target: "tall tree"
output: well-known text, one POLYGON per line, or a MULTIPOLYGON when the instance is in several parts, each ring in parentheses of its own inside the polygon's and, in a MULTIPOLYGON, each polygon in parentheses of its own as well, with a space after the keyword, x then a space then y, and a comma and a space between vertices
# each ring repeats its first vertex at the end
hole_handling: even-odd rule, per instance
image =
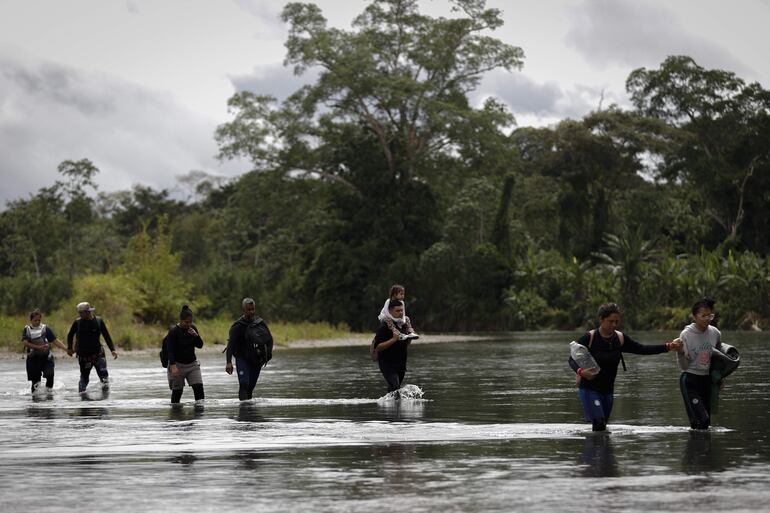
POLYGON ((688 56, 673 56, 666 59, 657 70, 637 69, 630 74, 626 86, 638 111, 645 115, 661 119, 682 130, 686 137, 666 154, 664 164, 659 171, 661 177, 670 180, 684 180, 690 187, 700 210, 721 228, 721 240, 731 243, 742 242, 765 253, 770 247, 765 235, 770 227, 770 209, 765 193, 770 185, 770 93, 757 83, 747 83, 732 72, 703 68, 688 56), (740 232, 748 222, 752 232, 741 238, 740 232))
POLYGON ((319 8, 315 4, 288 3, 281 17, 289 25, 286 64, 293 65, 297 75, 311 68, 320 72, 314 84, 299 89, 279 108, 273 98, 247 92, 237 93, 228 103, 236 119, 219 127, 216 136, 224 158, 245 154, 256 163, 304 171, 342 183, 355 191, 359 189, 347 172, 333 160, 333 151, 323 145, 323 134, 340 130, 339 124, 351 124, 365 127, 374 134, 385 169, 393 181, 404 183, 419 175, 421 161, 452 148, 454 133, 467 130, 468 123, 481 126, 509 121, 511 116, 492 99, 484 109, 476 110, 468 104, 467 93, 476 87, 484 73, 499 68, 510 70, 522 66, 523 50, 486 35, 503 24, 500 10, 486 8, 484 0, 453 0, 455 18, 433 18, 419 13, 417 0, 375 0, 354 20, 352 30, 329 28, 319 8))
POLYGON ((56 182, 56 187, 63 191, 66 202, 64 210, 68 223, 67 236, 68 234, 67 247, 68 254, 67 263, 67 268, 70 279, 72 279, 75 271, 75 266, 79 260, 76 256, 75 241, 80 239, 84 226, 93 220, 93 199, 88 195, 89 191, 93 193, 97 188, 94 178, 100 171, 88 158, 75 161, 67 159, 58 165, 58 171, 65 180, 56 182))

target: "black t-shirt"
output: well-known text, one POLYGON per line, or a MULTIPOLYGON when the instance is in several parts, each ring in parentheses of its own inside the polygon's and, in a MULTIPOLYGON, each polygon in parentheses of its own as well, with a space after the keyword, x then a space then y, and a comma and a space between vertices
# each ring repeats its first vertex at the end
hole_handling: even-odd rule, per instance
MULTIPOLYGON (((605 339, 597 328, 589 350, 591 354, 600 368, 600 371, 593 380, 581 379, 580 388, 587 388, 602 393, 610 393, 614 391, 614 384, 617 374, 618 366, 621 360, 621 353, 629 353, 645 355, 668 352, 665 344, 657 345, 643 345, 624 334, 624 342, 621 347, 620 339, 615 332, 610 338, 605 339)), ((591 334, 585 333, 577 342, 582 345, 588 347, 591 334)), ((570 357, 569 364, 573 370, 577 371, 578 367, 577 363, 570 357)))
MULTIPOLYGON (((410 342, 403 340, 397 340, 394 344, 387 348, 378 352, 378 360, 380 368, 385 368, 391 370, 402 370, 406 368, 407 356, 407 350, 410 342)), ((393 333, 391 329, 383 323, 375 334, 374 343, 375 347, 389 340, 393 337, 393 333)), ((405 328, 398 327, 403 332, 405 328)))
MULTIPOLYGON (((166 336, 167 347, 168 351, 168 364, 178 363, 188 364, 196 361, 195 348, 203 348, 203 341, 200 335, 196 336, 191 335, 188 330, 181 328, 178 324, 171 328, 166 336)), ((192 328, 199 333, 196 326, 192 324, 192 328)))
POLYGON ((77 354, 80 356, 90 356, 99 354, 102 350, 100 339, 102 335, 111 351, 115 350, 114 344, 103 320, 97 316, 90 319, 76 319, 73 323, 67 337, 67 345, 70 350, 73 346, 73 339, 77 336, 77 354))

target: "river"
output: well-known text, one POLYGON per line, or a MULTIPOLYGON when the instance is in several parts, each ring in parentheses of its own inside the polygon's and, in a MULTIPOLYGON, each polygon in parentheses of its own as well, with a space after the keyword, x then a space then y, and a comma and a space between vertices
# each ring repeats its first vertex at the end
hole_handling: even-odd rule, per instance
MULTIPOLYGON (((2 512, 55 511, 353 511, 456 512, 495 511, 770 511, 770 386, 767 381, 770 357, 765 334, 727 333, 722 338, 740 348, 743 361, 721 396, 720 409, 709 432, 690 432, 680 394, 674 355, 626 356, 628 371, 619 370, 614 411, 607 434, 593 434, 582 420, 573 375, 566 364, 567 344, 575 334, 527 333, 481 342, 412 345, 406 382, 412 397, 398 401, 384 398, 385 384, 368 354, 367 340, 357 347, 278 350, 260 378, 254 401, 239 403, 235 377, 225 374, 223 354, 205 353, 201 359, 206 395, 205 405, 197 408, 187 387, 180 407, 170 407, 165 373, 155 356, 124 355, 108 362, 113 386, 106 397, 96 386, 86 399, 77 394, 77 364, 66 356, 58 356, 53 397, 30 397, 22 359, 0 359, 0 475, 2 512)), ((660 343, 670 334, 631 333, 641 343, 660 343)))

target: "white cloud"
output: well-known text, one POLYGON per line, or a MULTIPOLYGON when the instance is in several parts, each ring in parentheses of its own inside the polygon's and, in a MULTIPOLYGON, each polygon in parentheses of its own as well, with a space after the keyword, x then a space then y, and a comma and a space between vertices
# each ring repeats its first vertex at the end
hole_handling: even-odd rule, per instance
POLYGON ((689 55, 702 65, 722 68, 741 74, 751 73, 750 68, 715 40, 691 33, 680 22, 675 12, 664 6, 630 0, 584 0, 581 4, 572 7, 572 25, 565 37, 565 42, 580 52, 587 62, 599 69, 616 66, 632 69, 645 66, 658 66, 668 55, 689 55))
POLYGON ((255 67, 250 74, 235 75, 230 77, 232 84, 237 91, 250 91, 257 94, 275 96, 280 102, 306 84, 314 83, 317 77, 317 71, 307 70, 303 75, 294 75, 292 67, 286 67, 281 64, 268 64, 255 67))
POLYGON ((0 176, 4 184, 0 200, 14 199, 53 183, 58 178, 56 168, 62 160, 88 158, 102 171, 97 179, 101 190, 125 189, 138 182, 158 188, 169 188, 175 186, 175 176, 196 169, 231 175, 248 168, 242 164, 234 163, 221 167, 214 158, 217 148, 212 136, 217 123, 182 106, 169 93, 159 92, 99 73, 89 72, 41 61, 31 63, 0 56, 0 176))

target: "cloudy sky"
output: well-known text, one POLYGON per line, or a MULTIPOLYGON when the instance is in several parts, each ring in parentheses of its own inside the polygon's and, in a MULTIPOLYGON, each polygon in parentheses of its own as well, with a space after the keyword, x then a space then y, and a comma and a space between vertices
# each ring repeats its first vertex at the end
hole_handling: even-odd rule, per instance
MULTIPOLYGON (((247 162, 218 163, 213 133, 217 125, 227 120, 226 101, 236 90, 247 89, 283 98, 303 82, 282 66, 286 28, 277 17, 285 2, 273 0, 0 0, 0 209, 8 199, 24 197, 57 179, 56 167, 62 160, 90 158, 101 170, 98 180, 101 191, 126 189, 137 183, 173 190, 177 176, 195 170, 231 177, 250 169, 247 162)), ((770 19, 770 0, 676 0, 565 0, 515 1, 489 0, 488 4, 504 11, 505 25, 495 36, 524 50, 526 58, 521 72, 489 74, 476 94, 474 101, 493 94, 508 103, 520 126, 552 124, 567 117, 578 118, 597 107, 600 101, 628 105, 623 85, 629 72, 639 66, 655 67, 669 54, 688 54, 703 66, 732 70, 745 79, 770 87, 770 60, 763 53, 770 45, 766 24, 770 19)), ((362 0, 316 0, 331 24, 345 28, 366 3, 362 0)), ((423 0, 424 11, 438 15, 448 13, 446 0, 423 0)))

